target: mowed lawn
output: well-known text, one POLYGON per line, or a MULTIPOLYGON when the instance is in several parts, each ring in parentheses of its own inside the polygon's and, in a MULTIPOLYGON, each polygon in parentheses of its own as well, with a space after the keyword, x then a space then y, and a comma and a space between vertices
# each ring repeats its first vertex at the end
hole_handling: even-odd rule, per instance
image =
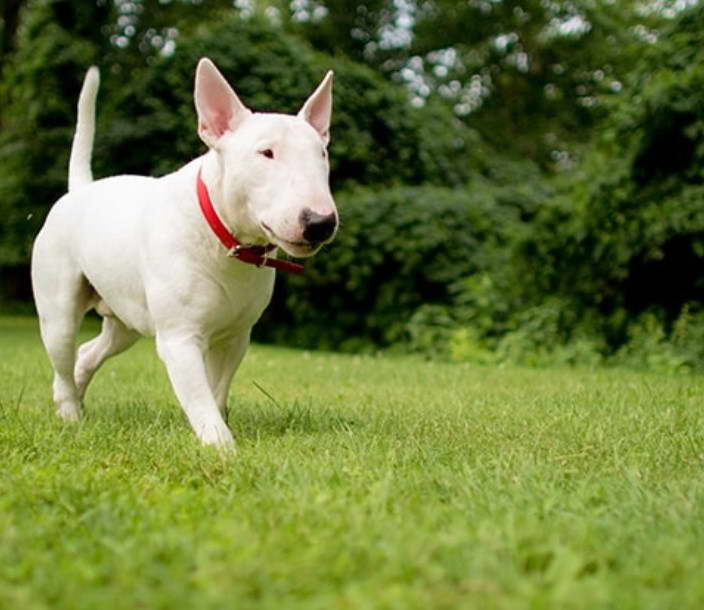
POLYGON ((176 403, 151 342, 145 340, 104 367, 88 392, 85 419, 78 424, 63 425, 54 415, 50 399, 50 371, 32 318, 0 318, 0 609, 401 609, 668 609, 704 609, 704 378, 609 370, 535 370, 442 364, 401 357, 362 357, 253 346, 240 369, 230 396, 230 423, 239 443, 235 456, 199 447, 176 403))

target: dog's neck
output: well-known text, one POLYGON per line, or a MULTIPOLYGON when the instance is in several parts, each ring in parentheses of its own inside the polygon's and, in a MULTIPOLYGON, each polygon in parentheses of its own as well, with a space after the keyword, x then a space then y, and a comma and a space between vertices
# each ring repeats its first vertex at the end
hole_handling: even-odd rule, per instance
POLYGON ((247 246, 268 246, 268 241, 252 221, 245 222, 234 220, 234 211, 238 210, 242 211, 247 209, 248 201, 245 193, 237 192, 226 195, 225 182, 226 173, 219 155, 211 150, 190 164, 189 178, 194 194, 198 171, 200 173, 202 180, 208 191, 213 207, 221 221, 230 233, 235 236, 240 243, 247 246))

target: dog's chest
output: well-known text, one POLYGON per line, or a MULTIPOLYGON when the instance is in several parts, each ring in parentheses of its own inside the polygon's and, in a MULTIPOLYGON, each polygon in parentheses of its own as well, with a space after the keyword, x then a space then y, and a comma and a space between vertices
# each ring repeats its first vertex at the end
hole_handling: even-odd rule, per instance
POLYGON ((221 337, 225 335, 237 335, 247 331, 256 323, 271 300, 274 284, 274 272, 268 269, 251 268, 235 277, 225 277, 212 282, 206 291, 206 298, 201 310, 204 314, 202 319, 204 334, 211 337, 221 337))

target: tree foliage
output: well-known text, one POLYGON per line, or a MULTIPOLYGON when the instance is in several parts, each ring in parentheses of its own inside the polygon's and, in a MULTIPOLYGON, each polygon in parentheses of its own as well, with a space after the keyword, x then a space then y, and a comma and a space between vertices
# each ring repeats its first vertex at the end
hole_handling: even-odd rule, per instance
POLYGON ((552 267, 553 285, 563 291, 573 293, 583 302, 609 312, 623 308, 635 314, 653 306, 660 306, 671 321, 677 316, 686 302, 704 300, 704 283, 699 272, 704 254, 704 98, 704 8, 697 8, 684 14, 656 46, 645 55, 629 78, 625 94, 614 101, 609 120, 603 126, 586 163, 570 180, 559 216, 572 215, 557 238, 553 237, 546 249, 561 253, 552 267))
POLYGON ((583 0, 476 0, 370 1, 356 4, 347 0, 329 0, 302 4, 323 7, 316 18, 314 8, 288 26, 327 52, 340 52, 375 66, 378 70, 406 84, 417 103, 433 99, 444 103, 480 132, 487 141, 506 154, 532 159, 546 169, 560 168, 572 160, 581 149, 581 145, 603 114, 602 99, 620 88, 634 62, 650 44, 650 39, 666 25, 661 12, 645 10, 641 1, 583 0))
MULTIPOLYGON (((696 7, 682 14, 643 56, 624 83, 624 92, 609 102, 607 119, 602 122, 583 163, 551 184, 554 190, 538 208, 529 229, 512 242, 508 264, 494 266, 485 276, 469 278, 459 288, 452 307, 444 310, 446 335, 437 339, 449 348, 459 328, 473 329, 464 342, 491 350, 521 352, 519 359, 534 358, 539 349, 560 351, 580 343, 595 358, 610 356, 649 363, 653 352, 659 352, 661 366, 701 368, 704 321, 704 145, 704 7, 696 7)), ((585 355, 576 351, 569 356, 578 359, 585 355)))

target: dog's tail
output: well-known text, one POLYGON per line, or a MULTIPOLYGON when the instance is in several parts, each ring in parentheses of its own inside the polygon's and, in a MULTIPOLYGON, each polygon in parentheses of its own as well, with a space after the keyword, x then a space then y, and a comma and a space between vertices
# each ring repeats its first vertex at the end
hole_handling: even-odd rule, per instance
POLYGON ((68 190, 72 191, 93 181, 91 164, 95 126, 95 117, 96 99, 100 81, 99 69, 95 66, 91 66, 86 74, 78 102, 77 123, 73 140, 69 164, 68 183, 68 190))

